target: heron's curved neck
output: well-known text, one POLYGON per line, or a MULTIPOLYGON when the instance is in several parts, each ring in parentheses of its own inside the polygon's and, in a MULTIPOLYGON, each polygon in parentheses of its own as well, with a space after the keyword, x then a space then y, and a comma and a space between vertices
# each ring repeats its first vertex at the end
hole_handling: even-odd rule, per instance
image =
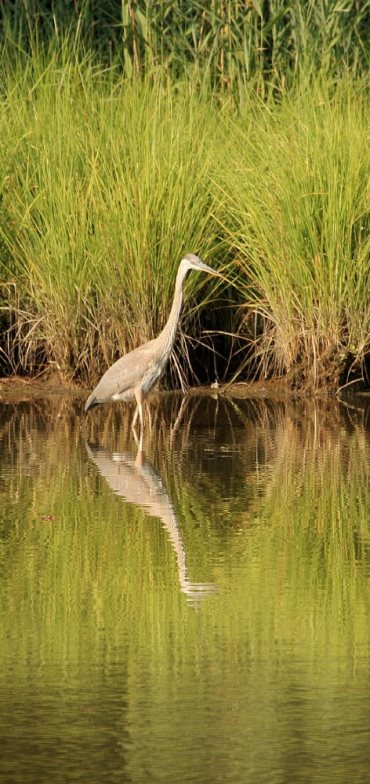
POLYGON ((172 350, 175 339, 177 326, 183 301, 183 292, 182 290, 184 279, 188 270, 184 268, 183 270, 180 265, 176 278, 174 298, 168 320, 162 331, 161 336, 163 343, 163 350, 166 356, 169 356, 172 350))

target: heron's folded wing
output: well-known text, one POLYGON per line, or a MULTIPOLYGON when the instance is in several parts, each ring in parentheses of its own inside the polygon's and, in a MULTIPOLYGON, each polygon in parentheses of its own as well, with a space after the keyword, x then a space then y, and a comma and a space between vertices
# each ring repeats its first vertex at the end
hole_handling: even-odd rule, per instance
POLYGON ((96 395, 100 400, 108 398, 115 394, 122 394, 140 385, 146 374, 157 361, 156 350, 156 340, 152 340, 147 343, 140 346, 117 360, 106 372, 102 377, 95 391, 96 395))

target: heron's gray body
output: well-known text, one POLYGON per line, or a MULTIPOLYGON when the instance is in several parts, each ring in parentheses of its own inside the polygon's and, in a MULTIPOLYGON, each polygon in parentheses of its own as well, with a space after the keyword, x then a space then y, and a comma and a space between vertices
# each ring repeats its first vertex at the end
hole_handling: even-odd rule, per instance
POLYGON ((169 317, 164 328, 157 338, 151 340, 120 358, 106 371, 86 402, 85 411, 97 405, 110 401, 136 399, 137 405, 132 425, 134 429, 139 414, 141 429, 143 428, 142 401, 158 381, 164 371, 175 341, 176 331, 182 304, 182 289, 184 278, 190 269, 202 270, 217 276, 217 273, 192 254, 189 254, 181 260, 176 279, 174 298, 169 317))
POLYGON ((159 379, 162 372, 161 364, 152 357, 156 354, 156 338, 137 348, 120 358, 107 370, 86 402, 85 411, 94 406, 113 400, 129 401, 135 398, 134 390, 140 378, 140 386, 145 397, 159 379))

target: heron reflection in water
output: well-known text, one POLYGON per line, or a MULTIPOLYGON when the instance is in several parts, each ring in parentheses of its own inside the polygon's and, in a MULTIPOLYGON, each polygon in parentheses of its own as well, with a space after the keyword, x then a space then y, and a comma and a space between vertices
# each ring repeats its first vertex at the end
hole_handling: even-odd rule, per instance
POLYGON ((217 590, 217 585, 210 583, 195 583, 188 580, 185 547, 179 529, 178 523, 172 502, 162 480, 152 465, 145 457, 143 452, 139 449, 136 458, 127 452, 121 453, 112 452, 98 445, 86 443, 87 452, 114 493, 140 508, 149 515, 160 518, 170 540, 177 559, 178 577, 181 590, 187 597, 190 603, 194 603, 217 590))
POLYGON ((162 375, 171 354, 173 347, 183 299, 183 283, 188 271, 193 270, 204 271, 210 274, 220 277, 219 273, 214 270, 192 254, 188 254, 181 260, 176 277, 175 290, 173 302, 168 320, 164 328, 156 338, 138 347, 117 360, 104 374, 96 387, 90 395, 85 405, 86 412, 95 406, 111 401, 135 399, 137 404, 132 423, 134 433, 138 416, 140 421, 141 445, 143 429, 143 401, 162 375))

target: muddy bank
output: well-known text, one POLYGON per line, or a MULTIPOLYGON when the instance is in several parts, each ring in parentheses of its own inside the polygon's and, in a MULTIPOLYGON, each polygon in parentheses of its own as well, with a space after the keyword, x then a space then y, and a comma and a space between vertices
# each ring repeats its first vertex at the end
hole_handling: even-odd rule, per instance
MULTIPOLYGON (((242 399, 247 398, 276 400, 299 399, 305 400, 313 395, 303 390, 291 389, 291 379, 287 376, 283 377, 249 382, 241 382, 226 384, 213 384, 209 386, 197 387, 191 387, 186 391, 186 395, 225 396, 242 399)), ((90 390, 79 386, 66 383, 57 373, 48 373, 36 378, 24 378, 17 376, 0 378, 0 401, 13 401, 61 396, 84 400, 88 395, 90 390)), ((359 381, 341 388, 335 395, 332 389, 321 390, 314 396, 320 398, 337 397, 345 399, 354 396, 358 396, 370 398, 370 390, 365 388, 363 382, 359 381)), ((150 398, 154 399, 160 396, 175 394, 181 395, 181 391, 169 392, 157 390, 151 393, 150 398)))
MULTIPOLYGON (((0 378, 0 400, 11 399, 18 400, 42 397, 67 396, 84 400, 92 390, 66 382, 58 373, 47 372, 35 378, 24 378, 17 376, 0 378)), ((225 395, 237 398, 265 398, 278 400, 304 396, 292 391, 288 377, 281 377, 265 380, 260 380, 249 382, 239 382, 227 384, 215 383, 207 386, 189 387, 186 391, 186 395, 225 395)), ((154 390, 148 398, 154 399, 159 396, 182 394, 180 390, 170 391, 154 390)))

